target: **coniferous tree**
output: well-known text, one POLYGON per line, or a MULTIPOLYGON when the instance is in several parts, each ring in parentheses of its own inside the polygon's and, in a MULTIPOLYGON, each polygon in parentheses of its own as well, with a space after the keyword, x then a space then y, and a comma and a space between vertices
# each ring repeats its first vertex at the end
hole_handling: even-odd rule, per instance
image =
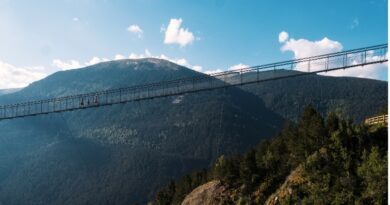
POLYGON ((362 178, 364 188, 362 192, 363 201, 367 203, 376 205, 385 204, 387 201, 387 156, 381 156, 378 147, 373 147, 369 152, 365 150, 362 157, 362 164, 358 168, 358 176, 362 178))
POLYGON ((328 131, 329 134, 335 131, 339 128, 339 120, 340 122, 338 115, 334 112, 330 112, 326 120, 326 127, 328 131))
POLYGON ((387 195, 387 128, 381 128, 371 129, 364 125, 355 125, 349 120, 343 120, 333 113, 329 113, 325 124, 322 116, 311 107, 307 107, 296 125, 291 122, 286 123, 280 134, 262 142, 254 149, 243 154, 230 157, 221 156, 216 162, 211 170, 198 172, 182 178, 176 185, 175 189, 165 188, 162 193, 157 196, 174 204, 180 204, 186 195, 203 181, 218 179, 229 189, 232 196, 222 199, 224 202, 249 204, 254 201, 258 204, 265 204, 266 200, 281 188, 287 178, 295 181, 289 189, 284 191, 284 198, 279 198, 280 204, 354 204, 358 205, 369 204, 385 204, 387 195))
POLYGON ((240 169, 239 171, 241 182, 244 186, 244 192, 248 193, 247 192, 252 190, 253 186, 257 181, 259 177, 258 178, 256 163, 255 155, 255 151, 254 150, 250 150, 249 152, 244 155, 243 159, 240 163, 240 169))
POLYGON ((311 106, 306 106, 299 120, 298 125, 298 131, 299 137, 297 150, 301 151, 305 158, 307 157, 316 150, 325 144, 326 136, 327 135, 322 116, 311 106))
POLYGON ((157 193, 156 200, 158 205, 170 205, 172 202, 172 200, 176 190, 175 186, 175 182, 173 181, 171 181, 167 187, 157 193))

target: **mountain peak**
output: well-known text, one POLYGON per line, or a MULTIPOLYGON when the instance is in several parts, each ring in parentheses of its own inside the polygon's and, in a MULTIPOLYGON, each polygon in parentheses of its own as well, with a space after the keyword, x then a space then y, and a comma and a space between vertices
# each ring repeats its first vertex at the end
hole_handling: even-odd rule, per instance
POLYGON ((141 58, 139 59, 125 59, 103 62, 93 65, 87 67, 85 68, 100 69, 104 69, 111 68, 109 69, 121 68, 119 69, 130 68, 136 70, 146 69, 147 70, 175 70, 188 69, 187 67, 181 66, 170 61, 164 59, 154 58, 141 58))
POLYGON ((152 58, 143 58, 141 59, 126 59, 103 62, 82 68, 57 72, 39 81, 34 82, 20 92, 18 92, 24 99, 50 98, 54 97, 99 91, 123 87, 127 87, 176 79, 193 76, 202 74, 164 59, 152 58))

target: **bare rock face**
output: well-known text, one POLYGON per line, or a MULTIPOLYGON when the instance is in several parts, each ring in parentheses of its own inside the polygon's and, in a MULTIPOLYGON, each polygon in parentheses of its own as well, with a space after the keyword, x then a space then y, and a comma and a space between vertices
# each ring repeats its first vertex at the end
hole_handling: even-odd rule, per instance
POLYGON ((182 205, 222 205, 223 203, 222 197, 223 197, 225 190, 226 192, 226 187, 219 181, 218 180, 214 180, 200 186, 195 189, 189 194, 186 196, 182 203, 182 205))
POLYGON ((305 183, 306 183, 306 179, 302 176, 303 169, 302 165, 299 165, 298 167, 293 170, 282 185, 274 194, 269 197, 266 203, 266 205, 275 205, 280 204, 279 201, 288 197, 295 191, 292 187, 301 185, 305 183))

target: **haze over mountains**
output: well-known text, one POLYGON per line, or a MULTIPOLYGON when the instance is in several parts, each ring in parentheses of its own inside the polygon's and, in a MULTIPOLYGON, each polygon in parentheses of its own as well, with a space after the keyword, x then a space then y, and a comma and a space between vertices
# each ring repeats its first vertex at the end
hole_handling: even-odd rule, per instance
MULTIPOLYGON (((387 82, 353 78, 338 78, 313 75, 309 76, 251 85, 240 88, 231 88, 170 97, 72 112, 10 120, 0 122, 0 204, 121 204, 144 203, 153 198, 156 191, 170 180, 197 169, 208 167, 216 158, 223 154, 228 155, 241 152, 278 132, 284 121, 283 117, 294 120, 303 106, 309 103, 319 106, 321 112, 325 113, 334 110, 357 121, 375 113, 387 103, 387 82)), ((110 89, 204 74, 189 69, 164 60, 152 59, 109 61, 81 69, 58 72, 19 91, 0 96, 0 104, 10 103, 110 89)))
POLYGON ((21 90, 23 88, 14 88, 12 89, 0 89, 0 95, 3 95, 13 93, 21 90))

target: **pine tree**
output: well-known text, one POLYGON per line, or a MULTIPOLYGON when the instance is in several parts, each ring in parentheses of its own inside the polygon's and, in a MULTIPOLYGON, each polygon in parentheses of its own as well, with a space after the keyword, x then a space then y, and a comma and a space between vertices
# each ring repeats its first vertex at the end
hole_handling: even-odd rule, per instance
POLYGON ((326 120, 326 127, 329 133, 329 134, 335 131, 339 128, 339 122, 340 120, 338 116, 335 112, 330 112, 326 120))
POLYGON ((173 181, 171 181, 168 186, 157 193, 156 199, 156 203, 159 205, 168 205, 172 204, 172 200, 176 190, 175 186, 175 182, 173 181))
POLYGON ((305 158, 325 144, 325 140, 327 139, 327 135, 322 116, 311 106, 306 106, 298 122, 299 146, 297 149, 303 153, 300 154, 304 154, 304 158, 305 158))
POLYGON ((257 181, 259 177, 257 173, 257 168, 256 163, 255 152, 254 150, 250 150, 249 152, 245 154, 241 163, 240 164, 240 169, 239 171, 241 183, 243 184, 244 188, 243 192, 247 193, 252 190, 253 186, 257 181))
POLYGON ((362 178, 364 188, 362 194, 363 200, 368 203, 378 205, 387 203, 387 156, 381 157, 378 147, 373 147, 369 153, 365 150, 362 157, 362 164, 358 168, 358 176, 362 178))

